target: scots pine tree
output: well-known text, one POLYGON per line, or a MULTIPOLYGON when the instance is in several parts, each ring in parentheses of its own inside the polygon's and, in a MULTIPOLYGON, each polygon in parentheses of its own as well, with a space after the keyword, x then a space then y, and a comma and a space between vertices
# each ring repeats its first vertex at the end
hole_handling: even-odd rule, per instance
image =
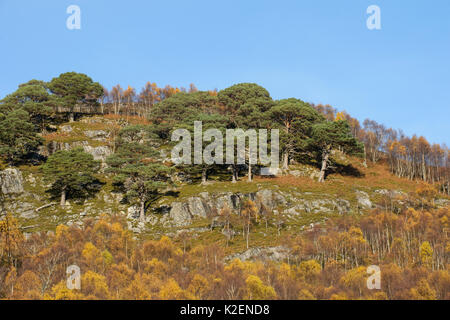
POLYGON ((99 169, 100 163, 94 160, 93 155, 86 153, 81 147, 76 149, 59 151, 50 156, 42 167, 45 180, 52 183, 50 192, 60 196, 60 206, 64 207, 68 196, 75 198, 84 198, 97 191, 100 185, 99 181, 95 176, 99 169))

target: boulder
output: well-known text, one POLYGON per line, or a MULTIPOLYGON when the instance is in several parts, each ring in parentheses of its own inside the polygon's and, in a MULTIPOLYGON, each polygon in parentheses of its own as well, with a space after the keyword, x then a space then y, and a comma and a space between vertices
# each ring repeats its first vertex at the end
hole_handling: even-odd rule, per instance
POLYGON ((212 207, 217 209, 218 213, 219 212, 224 208, 227 206, 230 210, 234 210, 238 209, 239 205, 238 197, 234 194, 230 192, 228 192, 220 196, 214 201, 214 205, 212 207))
POLYGON ((60 129, 61 131, 61 132, 65 133, 69 133, 73 131, 73 130, 72 126, 68 125, 63 125, 63 127, 62 125, 60 129))
POLYGON ((85 136, 91 139, 101 141, 106 141, 106 140, 109 136, 109 132, 102 130, 89 130, 83 132, 85 136))
POLYGON ((186 203, 178 202, 173 202, 172 205, 169 215, 173 222, 176 226, 185 226, 190 224, 192 220, 192 217, 187 204, 186 203))
POLYGON ((357 190, 356 192, 356 196, 358 204, 358 207, 362 209, 368 209, 372 208, 372 203, 367 193, 363 191, 357 190))
POLYGON ((263 189, 256 192, 256 196, 255 199, 257 203, 258 206, 264 205, 267 209, 272 210, 278 207, 278 206, 282 206, 286 205, 286 201, 284 197, 278 192, 271 190, 267 189, 263 189))
POLYGON ((0 180, 1 192, 5 195, 20 194, 24 192, 23 185, 23 178, 22 174, 19 169, 13 168, 8 168, 0 172, 0 180))
POLYGON ((187 199, 188 209, 191 215, 194 216, 198 216, 206 219, 209 209, 205 203, 204 203, 200 197, 191 197, 187 199))
POLYGON ((107 146, 103 146, 93 147, 88 145, 84 145, 83 148, 85 152, 91 154, 94 158, 94 160, 98 160, 104 163, 106 162, 106 158, 112 154, 112 153, 111 149, 107 146))

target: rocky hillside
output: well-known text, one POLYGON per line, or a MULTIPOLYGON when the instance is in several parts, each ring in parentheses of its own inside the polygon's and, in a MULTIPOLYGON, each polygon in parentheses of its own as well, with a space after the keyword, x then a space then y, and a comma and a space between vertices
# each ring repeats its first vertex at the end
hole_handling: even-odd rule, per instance
MULTIPOLYGON (((111 177, 103 172, 107 166, 105 160, 114 151, 114 139, 119 128, 124 125, 121 121, 99 117, 92 117, 59 126, 55 132, 44 137, 46 141, 40 152, 42 156, 48 156, 59 150, 69 150, 80 146, 97 160, 101 161, 100 180, 104 185, 94 197, 81 201, 69 199, 64 209, 46 191, 51 186, 45 183, 39 166, 23 166, 16 168, 8 168, 0 172, 1 189, 5 199, 4 208, 20 219, 23 230, 29 233, 40 231, 52 231, 60 224, 70 225, 75 224, 82 225, 85 219, 115 214, 127 217, 129 229, 138 237, 159 239, 164 234, 176 239, 179 234, 188 231, 196 241, 208 241, 225 242, 224 222, 217 215, 226 207, 237 217, 241 213, 243 202, 249 199, 254 202, 259 212, 271 212, 271 223, 257 225, 253 230, 250 245, 256 247, 276 247, 280 234, 296 234, 335 216, 360 215, 378 207, 399 211, 419 200, 414 192, 416 187, 414 183, 392 176, 383 165, 372 165, 367 168, 357 159, 350 159, 342 155, 338 157, 345 164, 352 162, 362 174, 358 177, 335 174, 331 175, 325 184, 315 182, 319 170, 307 166, 294 164, 281 176, 269 178, 258 177, 252 182, 241 181, 234 183, 222 180, 212 180, 203 185, 179 181, 176 187, 169 190, 146 209, 146 221, 139 221, 139 208, 126 203, 122 194, 115 191, 111 177)), ((230 253, 244 251, 243 237, 235 237, 240 231, 236 226, 229 249, 230 253)), ((438 197, 432 203, 437 207, 448 205, 448 198, 438 197)), ((173 179, 180 180, 176 173, 173 179)))

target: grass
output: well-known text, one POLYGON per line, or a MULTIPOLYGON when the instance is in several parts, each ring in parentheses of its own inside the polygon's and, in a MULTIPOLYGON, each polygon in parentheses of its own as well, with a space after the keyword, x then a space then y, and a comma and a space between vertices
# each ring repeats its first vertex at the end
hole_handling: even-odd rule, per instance
POLYGON ((101 130, 103 131, 110 132, 113 130, 117 130, 121 127, 114 122, 108 121, 101 117, 92 117, 89 122, 87 121, 82 121, 66 123, 61 124, 60 128, 64 126, 70 126, 73 130, 69 132, 64 132, 60 129, 56 132, 48 133, 50 134, 42 135, 47 144, 54 141, 60 143, 64 143, 87 142, 90 146, 95 147, 108 145, 112 142, 111 138, 106 138, 105 141, 102 141, 90 138, 85 135, 85 131, 97 131, 101 130))

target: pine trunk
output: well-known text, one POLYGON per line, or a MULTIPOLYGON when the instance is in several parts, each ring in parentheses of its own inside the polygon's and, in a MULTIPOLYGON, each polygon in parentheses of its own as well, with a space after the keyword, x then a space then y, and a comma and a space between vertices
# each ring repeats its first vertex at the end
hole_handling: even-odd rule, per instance
POLYGON ((289 156, 287 152, 283 153, 283 168, 284 170, 288 170, 289 168, 289 156))
POLYGON ((61 195, 60 205, 64 208, 65 207, 66 199, 66 190, 62 190, 61 195))
POLYGON ((324 182, 325 180, 325 175, 327 167, 327 165, 329 157, 329 151, 327 150, 326 152, 325 150, 322 156, 322 165, 320 174, 318 182, 324 182))
POLYGON ((143 222, 145 221, 145 201, 141 201, 140 204, 140 221, 143 222))
POLYGON ((206 168, 202 168, 202 184, 205 184, 207 181, 207 170, 206 168))

